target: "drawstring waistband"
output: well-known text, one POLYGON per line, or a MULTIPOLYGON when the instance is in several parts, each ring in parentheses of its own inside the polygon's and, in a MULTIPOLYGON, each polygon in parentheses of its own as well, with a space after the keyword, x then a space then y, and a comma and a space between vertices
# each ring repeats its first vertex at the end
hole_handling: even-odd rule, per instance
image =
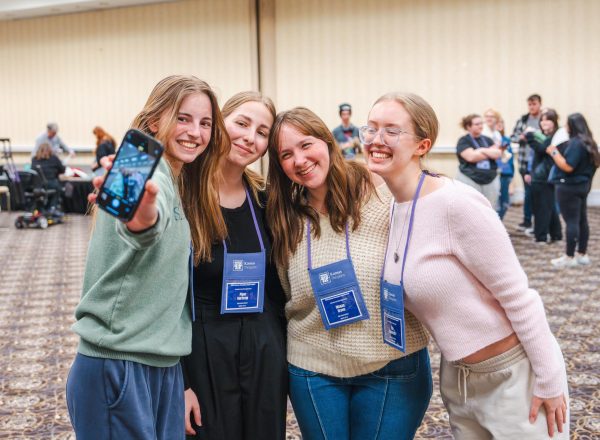
POLYGON ((467 399, 467 378, 470 373, 470 369, 466 365, 460 364, 455 365, 458 370, 458 388, 459 396, 463 396, 463 403, 466 403, 467 399), (461 384, 464 391, 464 397, 461 389, 461 384), (461 375, 463 379, 461 383, 461 375))
POLYGON ((463 397, 463 402, 466 403, 467 397, 467 377, 472 373, 491 373, 504 369, 526 357, 526 353, 521 344, 519 344, 505 352, 486 360, 476 363, 471 364, 460 361, 450 362, 458 371, 458 389, 459 395, 463 397))

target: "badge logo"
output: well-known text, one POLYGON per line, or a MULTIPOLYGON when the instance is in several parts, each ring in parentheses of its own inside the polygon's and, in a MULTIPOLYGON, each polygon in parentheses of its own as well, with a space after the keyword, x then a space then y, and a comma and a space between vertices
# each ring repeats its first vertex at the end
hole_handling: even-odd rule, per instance
POLYGON ((233 271, 243 271, 243 260, 233 260, 233 271))
POLYGON ((321 284, 322 285, 329 284, 331 281, 330 277, 328 272, 324 272, 319 274, 319 280, 321 284))

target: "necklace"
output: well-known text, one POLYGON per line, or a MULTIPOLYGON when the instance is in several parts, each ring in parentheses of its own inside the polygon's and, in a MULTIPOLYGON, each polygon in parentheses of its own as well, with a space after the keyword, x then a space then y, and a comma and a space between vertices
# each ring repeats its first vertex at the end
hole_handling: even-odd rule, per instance
MULTIPOLYGON (((404 234, 405 229, 410 210, 411 209, 407 209, 407 211, 404 217, 404 220, 400 236, 397 238, 393 255, 394 262, 397 263, 399 259, 399 255, 398 253, 401 241, 404 234)), ((392 220, 392 225, 394 233, 394 237, 396 234, 396 226, 395 228, 396 215, 392 220)))

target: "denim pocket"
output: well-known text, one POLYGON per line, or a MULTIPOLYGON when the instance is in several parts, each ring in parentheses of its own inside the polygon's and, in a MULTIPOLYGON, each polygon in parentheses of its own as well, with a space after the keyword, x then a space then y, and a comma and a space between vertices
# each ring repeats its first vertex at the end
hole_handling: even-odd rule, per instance
POLYGON ((372 376, 383 379, 392 379, 407 380, 415 378, 419 371, 420 363, 420 357, 422 353, 422 350, 390 362, 381 369, 371 373, 372 376))
POLYGON ((129 361, 120 360, 104 359, 104 372, 105 392, 106 402, 109 409, 115 408, 124 398, 129 380, 129 361))
POLYGON ((295 376, 304 377, 313 377, 318 375, 319 373, 303 369, 294 365, 290 363, 288 363, 288 372, 293 375, 295 376))

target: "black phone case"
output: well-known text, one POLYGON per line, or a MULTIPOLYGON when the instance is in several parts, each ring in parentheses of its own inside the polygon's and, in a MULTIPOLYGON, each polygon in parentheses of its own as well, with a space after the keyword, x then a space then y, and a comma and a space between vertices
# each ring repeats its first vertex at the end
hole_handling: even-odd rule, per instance
MULTIPOLYGON (((137 136, 144 138, 147 142, 148 147, 147 150, 150 150, 151 146, 155 148, 159 147, 159 153, 155 157, 156 159, 140 192, 140 194, 135 204, 132 208, 129 216, 123 217, 116 215, 100 203, 96 202, 97 206, 105 212, 121 221, 125 223, 129 222, 135 214, 142 198, 143 198, 145 191, 145 183, 152 178, 154 172, 161 158, 164 151, 164 148, 160 142, 154 138, 136 129, 129 129, 125 134, 121 146, 130 133, 133 133, 137 136)), ((106 180, 106 177, 98 191, 98 195, 102 194, 106 180)), ((117 161, 121 147, 119 149, 113 163, 117 161)), ((106 176, 108 178, 108 172, 106 176)))

